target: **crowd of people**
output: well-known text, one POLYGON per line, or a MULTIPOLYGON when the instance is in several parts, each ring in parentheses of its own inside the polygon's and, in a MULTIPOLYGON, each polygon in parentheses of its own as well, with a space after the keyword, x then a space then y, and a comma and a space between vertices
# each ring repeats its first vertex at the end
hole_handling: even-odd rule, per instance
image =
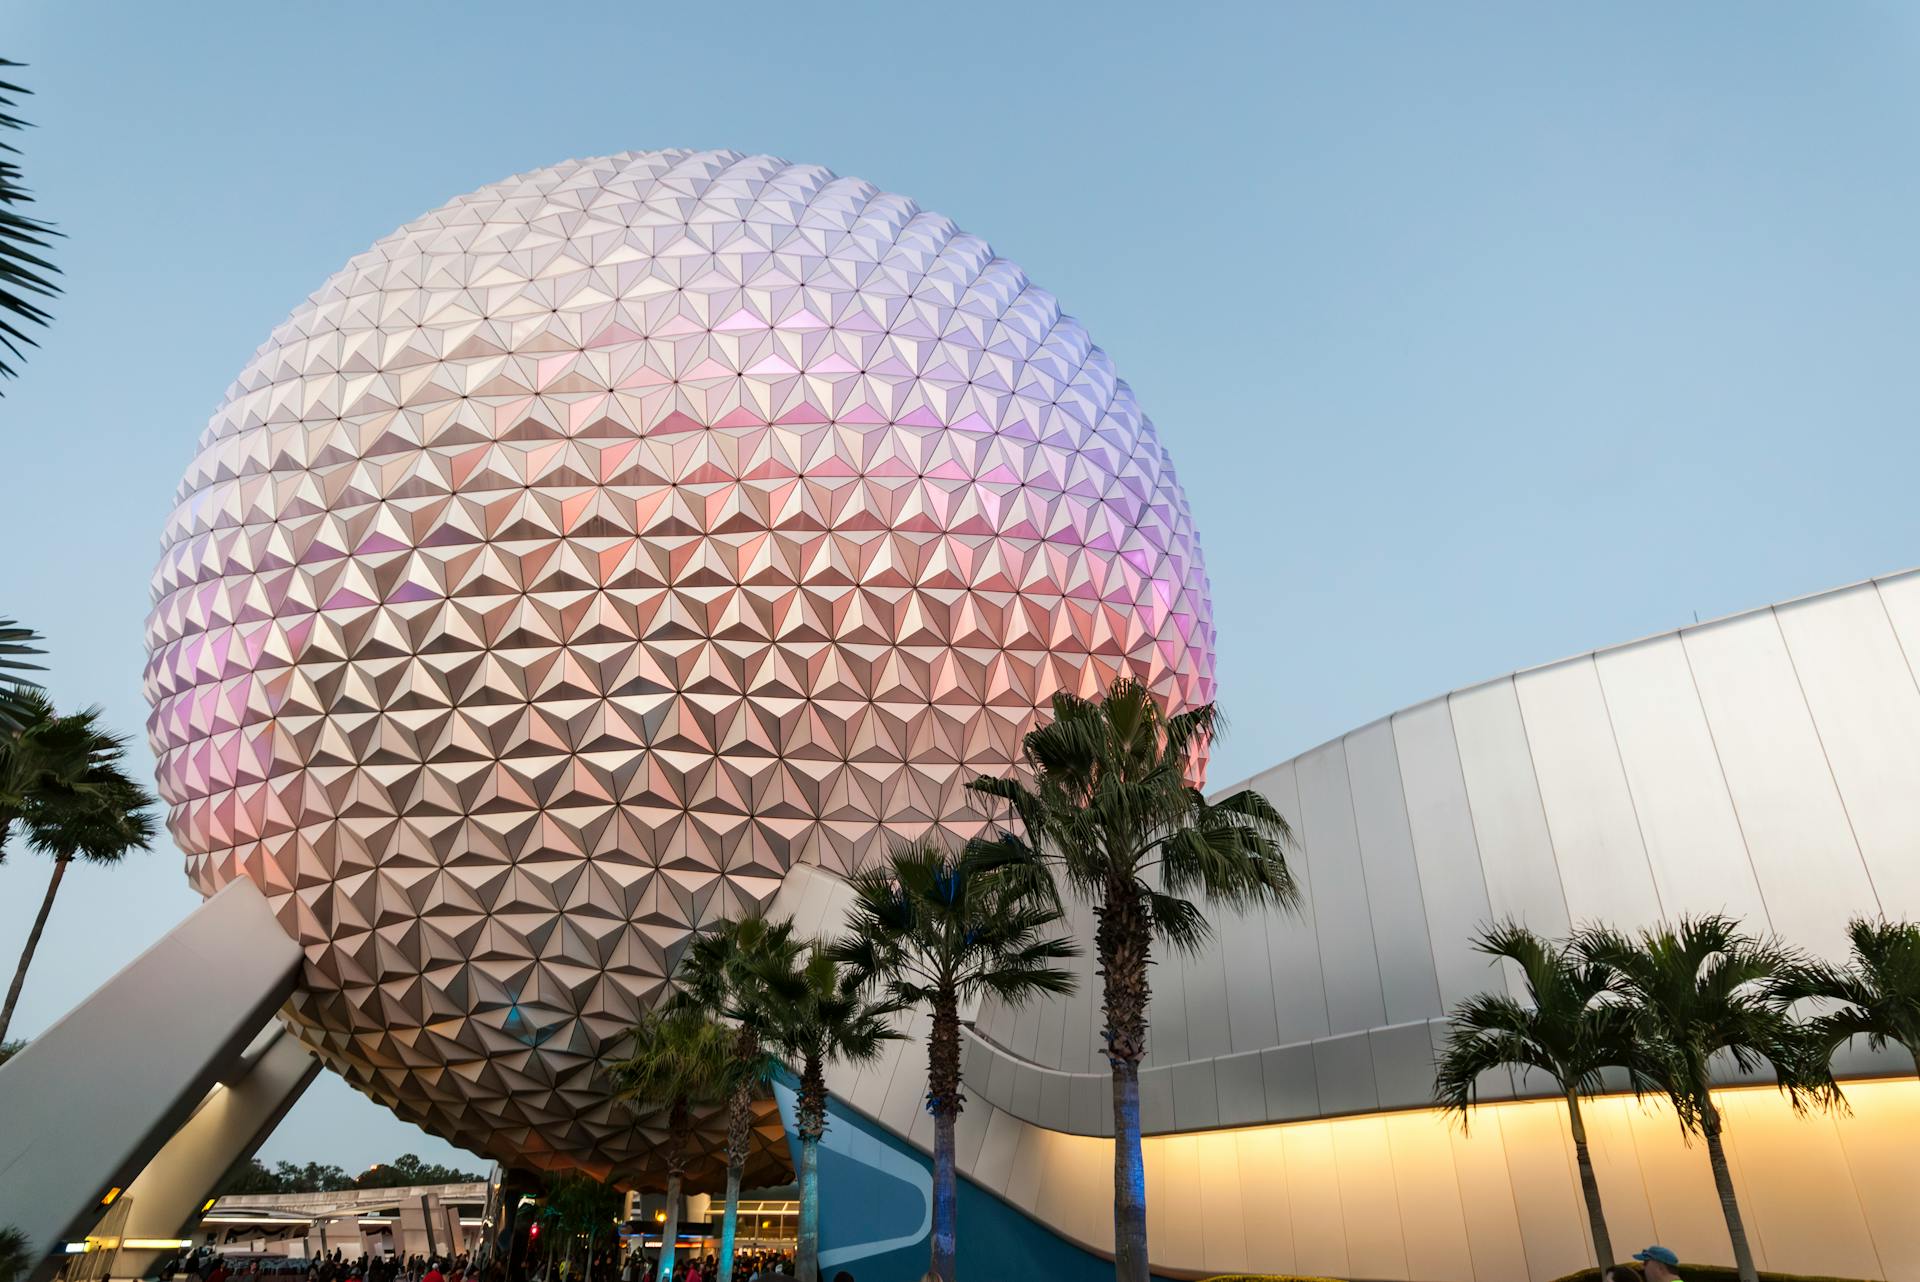
MULTIPOLYGON (((304 1274, 305 1282, 505 1282, 496 1269, 484 1277, 469 1255, 463 1254, 448 1261, 419 1255, 403 1256, 393 1255, 348 1257, 338 1249, 308 1262, 304 1274)), ((245 1260, 230 1259, 207 1245, 186 1256, 163 1262, 157 1273, 162 1282, 243 1282, 266 1274, 278 1278, 289 1276, 258 1256, 245 1260)))
MULTIPOLYGON (((636 1249, 631 1255, 622 1274, 623 1282, 713 1282, 718 1276, 717 1258, 711 1253, 700 1255, 690 1253, 677 1257, 670 1277, 659 1274, 655 1260, 642 1258, 643 1253, 636 1249)), ((737 1251, 732 1276, 735 1282, 788 1282, 793 1276, 793 1256, 789 1253, 758 1249, 737 1251)))
MULTIPOLYGON (((483 1269, 466 1253, 447 1261, 433 1257, 384 1255, 350 1258, 337 1249, 307 1263, 303 1282, 583 1282, 580 1270, 559 1266, 549 1278, 545 1264, 522 1268, 518 1278, 510 1278, 501 1260, 483 1269)), ((160 1282, 247 1282, 264 1274, 277 1279, 290 1276, 258 1257, 238 1261, 220 1254, 208 1245, 193 1253, 163 1262, 159 1270, 160 1282)), ((636 1248, 616 1273, 610 1262, 597 1262, 591 1276, 610 1282, 716 1282, 718 1272, 716 1256, 689 1252, 678 1256, 670 1276, 659 1274, 657 1261, 636 1248)), ((736 1253, 733 1277, 737 1282, 792 1282, 794 1261, 791 1252, 749 1248, 736 1253)), ((851 1275, 841 1271, 832 1282, 852 1282, 851 1275)))

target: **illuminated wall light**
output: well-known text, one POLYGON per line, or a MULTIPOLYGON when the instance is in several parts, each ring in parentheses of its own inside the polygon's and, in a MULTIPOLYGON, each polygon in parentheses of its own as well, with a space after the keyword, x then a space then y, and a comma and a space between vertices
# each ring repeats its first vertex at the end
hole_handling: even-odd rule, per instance
POLYGON ((114 1186, 107 1191, 100 1200, 100 1205, 105 1206, 111 1205, 115 1201, 122 1191, 119 1186, 114 1186))

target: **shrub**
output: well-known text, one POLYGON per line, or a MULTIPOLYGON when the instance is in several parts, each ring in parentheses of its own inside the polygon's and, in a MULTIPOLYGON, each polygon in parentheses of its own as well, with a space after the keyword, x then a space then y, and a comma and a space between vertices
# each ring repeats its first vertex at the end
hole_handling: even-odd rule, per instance
MULTIPOLYGON (((1732 1265, 1707 1265, 1682 1262, 1677 1271, 1684 1282, 1738 1282, 1738 1272, 1732 1265)), ((1823 1275, 1803 1275, 1766 1271, 1759 1272, 1760 1282, 1862 1282, 1862 1280, 1837 1278, 1823 1275)), ((1596 1282, 1598 1275, 1593 1269, 1586 1269, 1558 1278, 1555 1282, 1596 1282)), ((1617 1266, 1636 1279, 1642 1277, 1642 1270, 1635 1264, 1617 1266)))

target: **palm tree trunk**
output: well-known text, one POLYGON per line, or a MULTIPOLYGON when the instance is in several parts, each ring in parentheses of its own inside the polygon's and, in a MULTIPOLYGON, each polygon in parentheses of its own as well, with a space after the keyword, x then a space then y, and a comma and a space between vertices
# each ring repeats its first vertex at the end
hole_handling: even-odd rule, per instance
POLYGON ((1146 1207, 1139 1090, 1139 1064, 1129 1061, 1116 1061, 1112 1067, 1113 1084, 1116 1282, 1148 1282, 1146 1207))
POLYGON ((1136 887, 1129 880, 1110 879, 1104 903, 1097 909, 1096 948, 1103 974, 1106 1027, 1103 1031, 1112 1073, 1114 1136, 1114 1245, 1117 1282, 1150 1282, 1138 1069, 1146 1049, 1151 930, 1146 907, 1136 887))
POLYGON ((717 1282, 731 1282, 735 1250, 739 1193, 742 1180, 742 1166, 731 1162, 727 1169, 725 1206, 723 1220, 723 1229, 717 1271, 717 1282))
POLYGON ((682 1173, 678 1170, 672 1170, 669 1175, 666 1197, 666 1218, 664 1222, 660 1256, 659 1275, 663 1278, 671 1277, 676 1249, 682 1182, 682 1173))
POLYGON ((4 1042, 33 957, 41 938, 70 858, 56 858, 54 870, 44 898, 24 946, 3 1008, 0 1008, 0 1044, 4 1042))
POLYGON ((818 1139, 803 1137, 800 1179, 800 1209, 795 1262, 795 1275, 798 1282, 819 1282, 818 1263, 818 1168, 817 1161, 818 1139))
POLYGON ((930 1276, 942 1282, 954 1282, 957 1250, 957 1184, 955 1135, 957 1118, 964 1104, 960 1089, 958 1008, 955 994, 942 992, 935 999, 929 1049, 929 1080, 928 1107, 934 1118, 933 1193, 930 1276))
POLYGON ((801 1141, 800 1208, 794 1272, 797 1282, 819 1282, 819 1204, 818 1145, 825 1128, 827 1097, 823 1066, 810 1054, 804 1061, 796 1121, 801 1141))
POLYGON ((1727 1226, 1740 1282, 1759 1282, 1721 1138, 1721 1119, 1709 1097, 1703 1103, 1701 1120, 1714 1180, 1727 1226))
POLYGON ((687 1152, 691 1139, 691 1119, 686 1099, 674 1099, 669 1111, 669 1136, 667 1206, 662 1239, 660 1274, 663 1278, 670 1277, 677 1245, 682 1185, 687 1152))
POLYGON ((1612 1246, 1590 1153, 1588 1141, 1577 1093, 1568 1089, 1566 1097, 1577 1163, 1593 1241, 1599 1277, 1604 1281, 1614 1262, 1612 1246))
POLYGON ((737 1226, 739 1192, 745 1163, 750 1155, 754 1088, 758 1075, 751 1070, 762 1054, 757 1034, 743 1022, 736 1033, 733 1055, 739 1073, 729 1101, 727 1151, 727 1190, 717 1282, 732 1282, 737 1226))

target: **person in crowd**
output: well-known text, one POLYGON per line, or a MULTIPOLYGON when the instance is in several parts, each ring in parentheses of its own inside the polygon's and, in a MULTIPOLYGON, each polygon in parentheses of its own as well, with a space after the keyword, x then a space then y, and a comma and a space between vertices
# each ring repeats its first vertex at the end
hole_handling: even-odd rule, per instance
POLYGON ((1631 1257, 1642 1263, 1646 1282, 1681 1282, 1678 1270, 1679 1262, 1675 1251, 1660 1245, 1651 1245, 1631 1257))

